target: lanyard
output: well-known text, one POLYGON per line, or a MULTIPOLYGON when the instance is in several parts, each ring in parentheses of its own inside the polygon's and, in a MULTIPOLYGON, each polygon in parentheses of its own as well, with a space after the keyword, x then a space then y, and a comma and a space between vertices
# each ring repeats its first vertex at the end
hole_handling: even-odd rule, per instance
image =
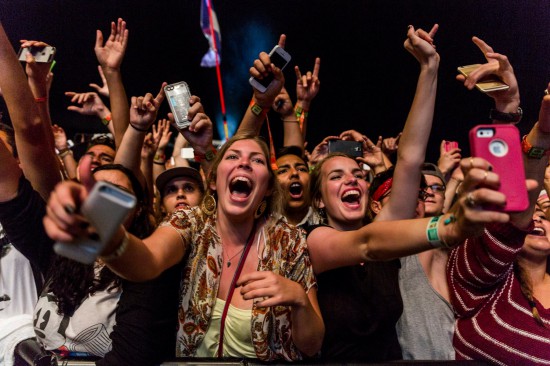
POLYGON ((241 255, 240 259, 234 274, 230 287, 226 300, 222 314, 220 326, 220 330, 219 345, 217 354, 219 358, 223 358, 223 343, 224 335, 225 321, 230 303, 235 289, 236 283, 239 277, 245 262, 248 252, 249 252, 256 233, 256 224, 254 224, 251 232, 247 241, 246 247, 241 255))

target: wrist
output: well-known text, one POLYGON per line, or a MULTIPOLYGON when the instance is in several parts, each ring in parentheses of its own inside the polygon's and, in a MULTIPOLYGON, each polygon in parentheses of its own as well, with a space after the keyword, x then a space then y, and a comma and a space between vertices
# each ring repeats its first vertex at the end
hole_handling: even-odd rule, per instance
POLYGON ((112 119, 112 118, 111 114, 108 114, 102 117, 101 118, 102 124, 106 126, 108 126, 112 119))
POLYGON ((204 152, 194 148, 194 158, 195 162, 199 162, 207 161, 209 162, 213 160, 216 156, 217 152, 216 148, 212 145, 209 146, 209 147, 203 150, 204 152))
POLYGON ((502 111, 498 109, 491 109, 490 111, 489 118, 494 121, 497 121, 507 123, 513 123, 515 124, 520 122, 523 115, 523 110, 518 106, 515 111, 509 112, 502 111))
POLYGON ((59 158, 63 159, 65 157, 70 154, 72 154, 72 150, 68 147, 64 147, 66 148, 58 149, 58 150, 57 154, 59 158))
POLYGON ((115 248, 115 244, 108 246, 112 248, 112 249, 100 254, 100 259, 104 262, 108 262, 118 258, 124 254, 128 246, 130 239, 128 232, 124 229, 118 231, 112 241, 114 243, 118 243, 115 248))
POLYGON ((250 101, 249 107, 252 113, 256 116, 263 118, 265 118, 271 107, 269 106, 265 107, 253 99, 250 101))

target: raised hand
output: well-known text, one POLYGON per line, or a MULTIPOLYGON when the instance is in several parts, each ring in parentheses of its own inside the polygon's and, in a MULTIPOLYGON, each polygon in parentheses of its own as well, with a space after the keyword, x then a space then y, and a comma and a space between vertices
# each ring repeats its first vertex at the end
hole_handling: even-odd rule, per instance
POLYGON ((102 68, 99 64, 98 66, 98 71, 103 84, 104 85, 100 86, 99 85, 94 83, 90 83, 89 86, 96 90, 99 94, 104 96, 108 98, 109 96, 109 89, 107 83, 107 81, 102 68))
MULTIPOLYGON (((26 65, 25 70, 29 80, 29 84, 35 98, 40 98, 47 97, 53 78, 53 74, 50 74, 51 62, 43 63, 42 62, 38 63, 30 52, 26 56, 26 65)), ((22 48, 35 47, 43 47, 50 46, 46 43, 41 41, 29 40, 20 40, 21 46, 22 48)))
POLYGON ((56 124, 52 125, 52 130, 54 137, 55 148, 58 150, 62 150, 66 148, 67 148, 67 137, 65 132, 64 129, 56 124))
POLYGON ((297 99, 303 103, 306 103, 307 105, 302 105, 303 108, 308 109, 311 102, 319 92, 320 86, 319 74, 321 61, 319 57, 316 57, 313 72, 307 70, 306 74, 302 75, 298 66, 296 64, 295 68, 296 77, 297 81, 296 92, 297 99))
MULTIPOLYGON (((178 129, 179 131, 187 141, 194 149, 196 153, 203 154, 212 146, 213 132, 213 124, 209 117, 204 112, 204 108, 198 96, 192 96, 190 100, 190 108, 188 112, 188 117, 191 121, 191 125, 187 128, 183 129, 178 129)), ((174 122, 172 113, 169 113, 168 116, 174 126, 177 128, 174 122)))
POLYGON ((272 109, 276 112, 281 115, 282 118, 289 116, 294 115, 293 110, 293 105, 287 90, 283 87, 280 92, 275 99, 272 105, 272 109))
POLYGON ((428 65, 436 66, 439 65, 440 57, 435 48, 434 39, 433 39, 439 27, 438 24, 434 24, 431 30, 427 32, 421 29, 416 30, 412 25, 410 25, 407 33, 407 38, 404 43, 404 47, 417 59, 421 66, 428 65))
POLYGON ((116 23, 111 21, 111 33, 104 45, 103 42, 103 33, 99 30, 96 31, 96 42, 94 50, 98 61, 103 69, 108 69, 119 70, 127 48, 128 40, 128 29, 126 29, 126 22, 120 17, 116 23))
POLYGON ((461 159, 461 149, 457 148, 447 151, 446 152, 445 145, 446 140, 442 140, 440 147, 440 157, 437 164, 442 173, 446 175, 451 172, 457 167, 458 167, 461 159))
POLYGON ((397 152, 399 141, 401 137, 402 133, 401 131, 396 137, 391 137, 383 139, 382 146, 381 145, 382 150, 387 156, 391 156, 393 154, 397 152))
POLYGON ((170 140, 172 133, 170 130, 170 121, 166 119, 160 119, 157 124, 152 126, 153 134, 153 140, 157 140, 158 137, 158 145, 157 149, 164 151, 170 140))
POLYGON ((165 97, 164 88, 167 83, 164 82, 161 86, 160 90, 156 97, 149 93, 142 97, 131 97, 130 116, 130 124, 136 128, 142 130, 147 130, 155 120, 157 116, 158 110, 165 97))
POLYGON ((107 110, 107 108, 99 96, 95 92, 79 93, 70 91, 65 93, 65 95, 71 98, 71 102, 78 105, 71 105, 66 109, 85 115, 95 115, 99 116, 107 110))

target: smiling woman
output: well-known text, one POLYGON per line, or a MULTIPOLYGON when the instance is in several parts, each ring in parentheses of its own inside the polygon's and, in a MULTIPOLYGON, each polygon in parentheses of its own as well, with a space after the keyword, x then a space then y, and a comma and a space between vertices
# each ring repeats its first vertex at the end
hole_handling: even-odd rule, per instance
MULTIPOLYGON (((287 224, 284 218, 277 211, 280 204, 279 186, 268 164, 269 156, 267 145, 259 137, 235 136, 224 144, 213 163, 202 205, 188 210, 178 210, 157 228, 149 238, 142 240, 130 235, 122 227, 103 254, 108 256, 123 245, 127 245, 126 250, 117 257, 107 261, 107 265, 125 278, 140 281, 154 278, 164 270, 176 265, 181 267, 182 283, 180 295, 179 322, 175 355, 206 357, 222 356, 256 358, 263 360, 297 360, 314 355, 319 351, 324 331, 324 327, 316 297, 316 284, 310 262, 303 231, 287 224)), ((70 232, 78 232, 79 217, 54 210, 44 219, 50 237, 58 239, 70 232), (69 229, 64 225, 58 225, 60 219, 69 224, 69 229)), ((59 185, 49 203, 50 208, 77 202, 84 187, 69 182, 59 185)))

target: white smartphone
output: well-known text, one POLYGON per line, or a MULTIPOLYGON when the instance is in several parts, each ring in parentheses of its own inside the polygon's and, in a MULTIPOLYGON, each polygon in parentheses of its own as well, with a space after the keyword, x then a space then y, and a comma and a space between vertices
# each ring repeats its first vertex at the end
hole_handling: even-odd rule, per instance
POLYGON ((18 53, 18 57, 19 61, 26 62, 26 54, 31 53, 35 59, 36 63, 45 63, 52 62, 54 58, 56 52, 56 48, 51 46, 44 47, 25 47, 20 49, 18 53))
POLYGON ((85 264, 92 264, 110 240, 116 231, 136 205, 136 198, 131 194, 107 182, 99 181, 95 185, 88 197, 81 207, 81 212, 90 222, 92 226, 96 229, 99 236, 99 241, 88 238, 83 238, 75 243, 66 243, 58 242, 54 244, 54 251, 58 254, 85 264))
MULTIPOLYGON (((495 75, 491 75, 483 80, 478 81, 476 84, 476 88, 480 91, 484 93, 492 92, 494 91, 505 90, 509 89, 509 86, 501 80, 495 75)), ((473 65, 461 66, 456 69, 463 75, 467 77, 469 74, 480 66, 480 64, 471 64, 473 65)))
MULTIPOLYGON (((287 66, 291 59, 290 54, 281 47, 276 45, 269 54, 270 59, 273 64, 282 70, 287 66)), ((271 73, 269 75, 261 79, 250 77, 249 82, 252 86, 262 93, 264 93, 274 79, 271 73)))
POLYGON ((188 113, 190 106, 190 100, 191 94, 187 83, 183 81, 165 86, 164 89, 168 103, 173 114, 176 126, 180 129, 188 128, 191 123, 188 119, 188 113))

